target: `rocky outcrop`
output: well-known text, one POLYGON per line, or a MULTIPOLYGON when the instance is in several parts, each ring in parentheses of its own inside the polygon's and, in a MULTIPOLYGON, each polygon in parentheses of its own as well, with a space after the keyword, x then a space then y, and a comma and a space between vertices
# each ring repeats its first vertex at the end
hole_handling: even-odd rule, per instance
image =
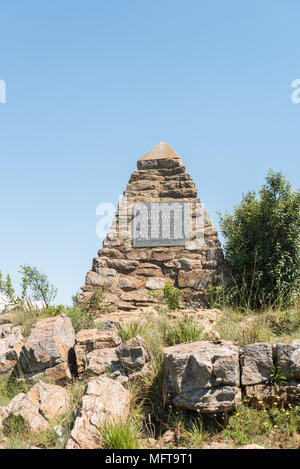
POLYGON ((75 339, 75 333, 70 318, 63 314, 57 316, 41 320, 36 323, 20 353, 19 362, 24 379, 39 379, 40 375, 44 375, 52 380, 57 381, 72 377, 72 372, 74 371, 75 361, 74 349, 75 339))
POLYGON ((240 388, 239 349, 230 342, 222 341, 215 343, 203 341, 177 345, 171 347, 165 348, 164 392, 170 395, 173 402, 177 406, 206 413, 224 412, 232 409, 239 404, 241 395, 240 388))
POLYGON ((217 231, 197 195, 195 185, 179 157, 166 142, 162 142, 137 161, 137 170, 132 173, 123 198, 120 202, 111 227, 96 258, 94 258, 92 268, 88 273, 79 300, 82 300, 90 295, 94 288, 109 287, 110 293, 105 299, 108 306, 114 305, 116 309, 126 311, 135 311, 150 307, 149 303, 155 304, 159 300, 148 295, 148 291, 161 289, 168 280, 181 289, 192 300, 203 299, 205 290, 210 283, 214 285, 227 284, 231 282, 231 274, 224 259, 217 231), (134 205, 140 202, 145 203, 179 202, 188 204, 189 209, 188 230, 188 241, 182 245, 163 245, 140 247, 133 247, 132 224, 134 213, 134 205))
MULTIPOLYGON (((0 340, 0 375, 4 375, 7 376, 11 374, 15 367, 17 363, 20 353, 25 341, 24 337, 22 336, 21 329, 18 327, 13 328, 9 325, 6 329, 2 329, 2 337, 0 340)), ((1 326, 2 328, 5 326, 1 326)))
POLYGON ((6 407, 0 407, 0 428, 5 423, 5 419, 11 415, 16 416, 22 416, 32 431, 45 430, 49 425, 54 423, 56 418, 67 411, 70 401, 70 397, 68 391, 60 386, 49 384, 39 381, 26 394, 21 393, 14 397, 6 407))
POLYGON ((124 421, 128 417, 130 404, 130 393, 119 383, 107 377, 103 377, 90 381, 85 387, 79 409, 74 426, 67 444, 67 449, 92 449, 101 448, 101 425, 106 419, 113 420, 119 419, 124 421))

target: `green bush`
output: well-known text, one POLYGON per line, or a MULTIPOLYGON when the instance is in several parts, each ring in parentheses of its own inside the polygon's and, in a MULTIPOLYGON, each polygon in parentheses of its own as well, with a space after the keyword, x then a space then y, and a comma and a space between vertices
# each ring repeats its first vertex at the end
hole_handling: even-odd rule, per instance
POLYGON ((168 281, 167 283, 166 281, 164 288, 160 291, 159 292, 153 291, 149 291, 148 293, 153 296, 157 298, 162 302, 167 305, 168 309, 173 310, 177 310, 180 308, 181 302, 182 294, 181 290, 175 287, 173 287, 172 283, 168 281))
POLYGON ((74 307, 65 307, 65 312, 70 318, 72 322, 74 328, 76 332, 82 329, 87 329, 97 327, 94 321, 98 318, 99 314, 108 314, 108 309, 105 303, 105 299, 106 289, 94 288, 91 295, 83 300, 79 301, 77 295, 73 296, 74 307))
POLYGON ((268 305, 289 304, 294 301, 296 296, 299 292, 300 270, 300 191, 293 192, 290 185, 280 173, 275 173, 270 170, 266 178, 266 182, 259 191, 258 196, 254 191, 244 195, 240 204, 234 208, 233 214, 221 215, 220 222, 222 232, 225 238, 225 254, 233 273, 236 284, 236 289, 239 294, 235 296, 236 301, 248 307, 257 308, 268 305))

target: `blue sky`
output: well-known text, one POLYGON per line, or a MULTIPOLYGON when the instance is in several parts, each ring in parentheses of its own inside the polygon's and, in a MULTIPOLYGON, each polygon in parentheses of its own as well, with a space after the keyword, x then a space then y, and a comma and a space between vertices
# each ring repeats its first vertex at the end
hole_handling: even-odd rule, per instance
POLYGON ((96 206, 102 202, 116 202, 139 158, 160 141, 167 141, 180 156, 196 183, 200 197, 218 227, 217 211, 230 211, 246 191, 257 188, 263 183, 268 168, 282 171, 295 188, 299 188, 300 105, 291 103, 292 81, 300 77, 299 32, 300 5, 298 0, 207 1, 197 0, 124 0, 98 1, 54 0, 50 2, 15 0, 1 3, 0 54, 0 78, 7 83, 7 103, 0 105, 0 270, 18 282, 18 265, 25 263, 38 266, 59 289, 57 303, 71 303, 71 297, 84 282, 85 275, 103 242, 96 236, 96 206))

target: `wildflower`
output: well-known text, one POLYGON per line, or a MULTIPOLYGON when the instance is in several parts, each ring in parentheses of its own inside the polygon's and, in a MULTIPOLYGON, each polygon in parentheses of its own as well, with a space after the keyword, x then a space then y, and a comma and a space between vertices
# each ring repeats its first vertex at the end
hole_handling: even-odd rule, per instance
POLYGON ((277 428, 277 425, 274 425, 274 428, 277 428))

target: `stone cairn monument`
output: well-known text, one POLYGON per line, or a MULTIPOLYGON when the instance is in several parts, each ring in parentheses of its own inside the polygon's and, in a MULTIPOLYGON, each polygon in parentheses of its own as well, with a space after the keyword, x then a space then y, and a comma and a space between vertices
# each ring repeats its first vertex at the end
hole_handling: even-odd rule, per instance
POLYGON ((103 243, 103 248, 98 251, 98 257, 94 258, 92 268, 87 274, 80 298, 88 297, 95 288, 103 288, 107 289, 106 302, 119 311, 150 310, 158 300, 155 296, 149 295, 149 291, 162 289, 168 280, 183 291, 183 298, 190 302, 203 300, 207 286, 226 284, 230 282, 230 272, 224 259, 217 231, 199 198, 193 181, 179 157, 166 142, 159 144, 137 161, 137 170, 132 173, 122 199, 119 202, 113 223, 103 243))

